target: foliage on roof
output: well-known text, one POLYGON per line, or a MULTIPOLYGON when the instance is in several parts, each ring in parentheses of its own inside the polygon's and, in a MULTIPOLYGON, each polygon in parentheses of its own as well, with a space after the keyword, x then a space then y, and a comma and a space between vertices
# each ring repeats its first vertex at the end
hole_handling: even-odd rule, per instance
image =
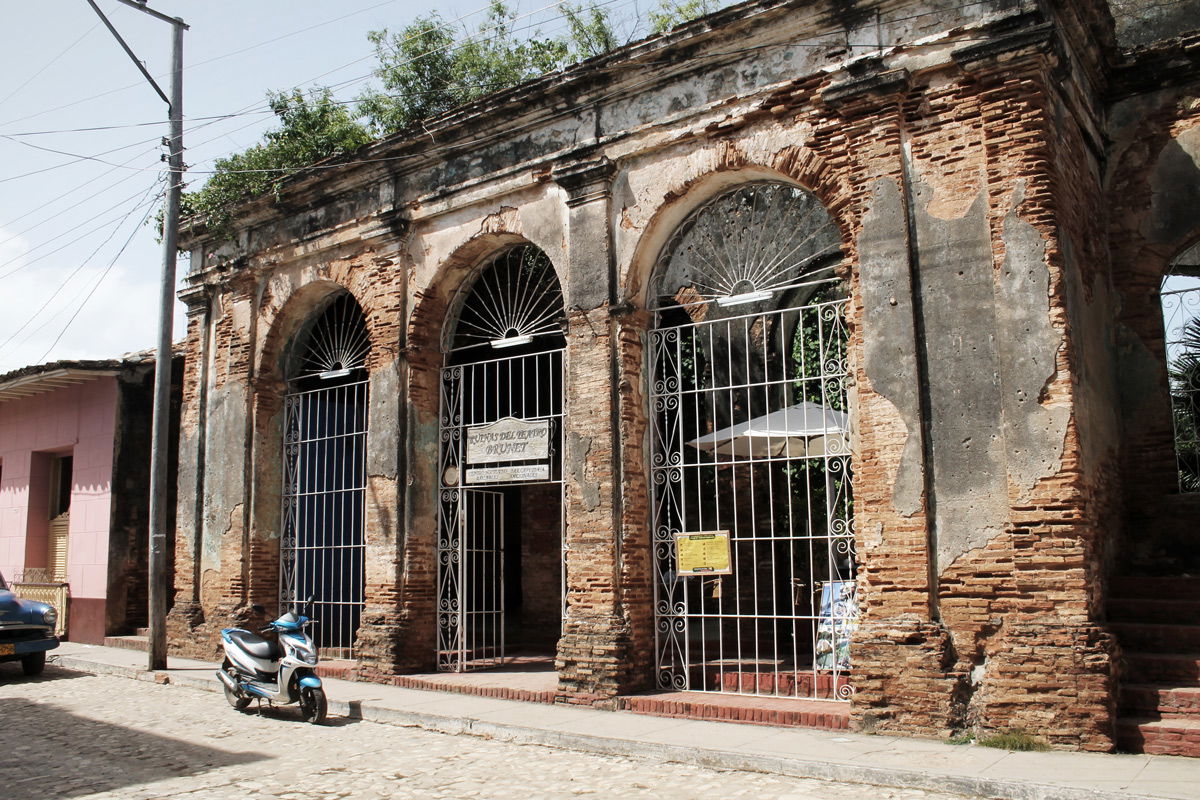
POLYGON ((212 175, 202 187, 183 196, 183 215, 203 221, 212 234, 227 238, 236 208, 249 199, 277 192, 285 177, 326 158, 349 160, 356 151, 373 140, 412 129, 459 106, 606 52, 649 32, 656 34, 721 7, 721 0, 664 0, 643 19, 615 21, 597 0, 578 4, 564 3, 559 7, 567 24, 565 32, 547 36, 538 29, 526 34, 517 28, 517 15, 501 0, 492 1, 481 23, 462 37, 435 12, 418 18, 395 34, 383 29, 367 34, 378 62, 374 74, 380 85, 367 90, 351 103, 337 101, 328 87, 268 93, 268 100, 278 122, 256 146, 217 161, 212 175))

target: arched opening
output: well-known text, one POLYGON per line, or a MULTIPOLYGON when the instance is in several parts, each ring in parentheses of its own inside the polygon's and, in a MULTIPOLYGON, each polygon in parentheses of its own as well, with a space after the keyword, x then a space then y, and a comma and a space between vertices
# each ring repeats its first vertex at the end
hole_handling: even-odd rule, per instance
POLYGON ((788 184, 771 181, 744 184, 716 196, 686 218, 660 254, 649 288, 656 299, 650 340, 653 545, 656 570, 657 675, 659 688, 824 699, 849 698, 850 637, 857 624, 847 389, 846 289, 833 270, 842 261, 839 230, 813 193, 788 184))
POLYGON ((548 257, 535 246, 519 245, 502 251, 481 267, 456 295, 443 330, 444 365, 441 379, 440 429, 438 571, 438 670, 465 671, 502 665, 518 654, 529 659, 552 658, 560 635, 564 592, 562 469, 564 313, 561 287, 548 257))
POLYGON ((1165 336, 1165 352, 1170 393, 1179 493, 1200 493, 1200 242, 1185 251, 1173 261, 1170 270, 1163 280, 1160 292, 1165 336))
POLYGON ((368 386, 365 365, 370 343, 365 318, 356 300, 345 291, 332 294, 293 340, 285 370, 289 387, 284 399, 284 421, 280 600, 282 605, 315 598, 315 638, 324 658, 351 658, 364 602, 364 536, 368 386))

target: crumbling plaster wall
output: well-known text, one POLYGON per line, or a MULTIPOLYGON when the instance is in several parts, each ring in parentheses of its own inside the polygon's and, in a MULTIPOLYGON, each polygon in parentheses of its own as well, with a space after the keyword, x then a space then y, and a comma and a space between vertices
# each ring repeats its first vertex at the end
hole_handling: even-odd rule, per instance
POLYGON ((1170 3, 1159 0, 1107 0, 1114 21, 1117 40, 1122 47, 1129 48, 1151 45, 1162 40, 1174 38, 1185 32, 1200 28, 1200 0, 1176 0, 1170 3))
MULTIPOLYGON (((1047 44, 1021 28, 1041 20, 1018 18, 1016 43, 1001 40, 996 52, 957 57, 952 39, 834 71, 854 41, 875 45, 987 20, 1017 4, 998 2, 965 13, 956 3, 931 2, 924 14, 899 14, 900 3, 879 3, 882 18, 849 20, 841 4, 790 12, 769 8, 743 25, 701 34, 672 60, 635 52, 645 65, 600 79, 542 88, 544 104, 525 103, 515 90, 493 101, 508 127, 481 138, 471 128, 492 118, 453 120, 440 143, 387 173, 375 167, 348 168, 343 176, 303 179, 278 211, 256 205, 233 253, 232 272, 195 275, 220 296, 211 327, 205 453, 217 459, 257 452, 260 468, 206 480, 201 565, 203 610, 254 591, 255 563, 271 576, 270 534, 277 476, 269 465, 280 387, 259 342, 279 329, 280 299, 317 279, 361 284, 363 309, 386 320, 373 335, 372 397, 399 404, 372 412, 372 492, 379 492, 371 584, 377 616, 365 620, 364 672, 374 676, 430 665, 435 638, 437 406, 442 324, 457 288, 484 259, 506 245, 528 240, 546 251, 563 281, 568 310, 567 535, 579 537, 569 567, 574 614, 559 652, 560 688, 567 700, 594 702, 646 683, 653 670, 642 338, 649 320, 645 287, 659 248, 690 209, 727 186, 754 179, 787 179, 816 191, 841 227, 851 292, 857 539, 863 619, 855 645, 855 722, 866 729, 942 734, 968 726, 1027 728, 1061 746, 1108 747, 1110 698, 1103 688, 1111 669, 1087 580, 1094 574, 1080 470, 1070 313, 1097 324, 1085 281, 1065 277, 1088 247, 1056 229, 1063 194, 1047 166, 1053 114, 1040 98, 1057 79, 1047 44), (826 47, 790 46, 791 40, 812 44, 814 22, 837 31, 826 47)), ((211 262, 201 241, 195 263, 211 262)))

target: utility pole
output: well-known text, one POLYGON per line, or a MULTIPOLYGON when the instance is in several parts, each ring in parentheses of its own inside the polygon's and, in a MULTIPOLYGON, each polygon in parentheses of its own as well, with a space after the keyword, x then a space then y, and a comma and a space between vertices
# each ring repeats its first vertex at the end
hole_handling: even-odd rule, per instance
POLYGON ((163 141, 168 147, 168 192, 162 232, 163 248, 158 339, 155 366, 149 512, 149 586, 148 597, 149 649, 148 668, 153 671, 167 667, 166 633, 165 629, 167 584, 166 565, 168 472, 172 371, 172 337, 180 204, 185 167, 183 159, 183 115, 182 111, 183 33, 189 27, 179 18, 174 18, 147 7, 146 0, 117 0, 122 3, 172 25, 172 71, 169 97, 160 87, 93 0, 86 0, 169 108, 169 137, 163 141))

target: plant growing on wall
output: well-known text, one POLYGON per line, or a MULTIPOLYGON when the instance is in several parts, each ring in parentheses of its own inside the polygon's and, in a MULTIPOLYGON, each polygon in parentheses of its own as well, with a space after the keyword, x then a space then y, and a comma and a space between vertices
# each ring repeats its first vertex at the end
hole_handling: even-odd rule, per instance
POLYGON ((336 100, 328 88, 271 93, 267 96, 278 123, 258 144, 216 162, 213 174, 201 189, 184 194, 184 215, 203 220, 217 235, 226 235, 235 209, 246 200, 275 191, 285 177, 322 159, 347 157, 372 139, 409 130, 454 108, 588 58, 598 56, 645 32, 647 27, 655 33, 716 9, 721 0, 660 0, 660 6, 644 20, 625 21, 620 27, 597 2, 559 6, 568 26, 564 33, 548 37, 537 30, 525 35, 517 27, 518 16, 501 0, 493 0, 481 24, 462 38, 435 13, 417 19, 398 32, 376 31, 367 34, 379 64, 374 72, 381 86, 367 90, 352 104, 336 100), (627 36, 618 35, 618 27, 628 28, 627 36))

